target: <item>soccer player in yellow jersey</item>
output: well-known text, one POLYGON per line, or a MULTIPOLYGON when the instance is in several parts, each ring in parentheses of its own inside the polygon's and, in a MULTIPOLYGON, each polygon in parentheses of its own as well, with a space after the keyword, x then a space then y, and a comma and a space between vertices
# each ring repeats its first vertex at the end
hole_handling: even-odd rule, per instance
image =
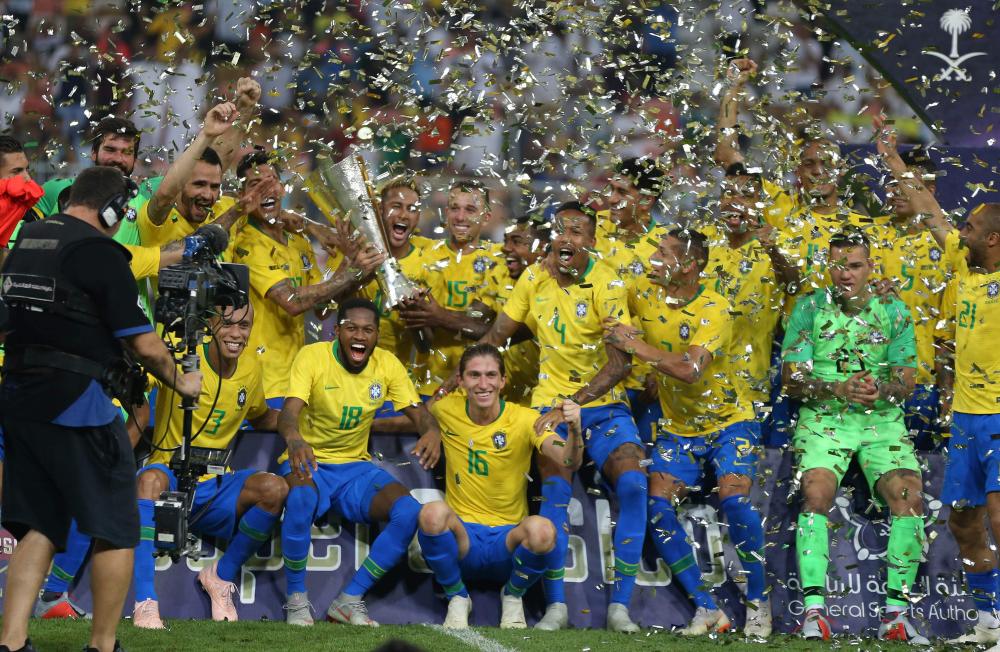
MULTIPOLYGON (((541 350, 539 380, 532 396, 532 406, 544 412, 538 423, 543 427, 558 425, 561 415, 551 409, 567 397, 580 405, 588 453, 605 480, 617 493, 620 509, 614 536, 615 584, 607 614, 607 627, 615 631, 636 632, 639 628, 629 617, 628 608, 641 555, 646 519, 646 475, 640 464, 644 456, 642 443, 632 419, 622 385, 631 356, 601 343, 603 320, 608 317, 630 321, 625 284, 607 265, 589 255, 594 246, 596 215, 576 201, 561 205, 555 212, 555 230, 549 254, 523 272, 484 341, 498 347, 511 339, 523 325, 531 328, 541 350)), ((544 585, 548 608, 537 629, 559 629, 568 626, 563 580, 568 537, 566 530, 567 509, 571 496, 571 472, 540 457, 538 466, 543 479, 541 514, 556 525, 557 545, 548 556, 544 585)))
MULTIPOLYGON (((798 159, 795 171, 798 187, 793 193, 765 179, 762 184, 770 205, 764 212, 765 220, 780 231, 788 239, 781 245, 787 249, 786 254, 797 265, 802 276, 800 295, 830 286, 826 269, 829 252, 827 244, 830 237, 850 225, 862 230, 875 247, 872 255, 877 265, 880 261, 879 245, 888 238, 888 229, 871 218, 855 213, 840 200, 838 185, 844 170, 844 160, 836 143, 824 138, 802 133, 798 140, 798 159)), ((729 71, 729 86, 723 94, 717 124, 718 136, 715 159, 724 168, 745 161, 737 142, 737 127, 739 104, 746 83, 756 72, 757 66, 754 61, 745 58, 733 60, 729 71)), ((785 309, 790 313, 794 303, 794 296, 785 309)))
MULTIPOLYGON (((486 284, 497 306, 502 306, 509 300, 516 282, 527 267, 536 262, 546 254, 551 234, 549 225, 539 222, 528 216, 523 216, 506 230, 502 249, 505 265, 494 267, 486 284)), ((504 399, 530 407, 532 390, 538 382, 539 362, 539 350, 529 328, 524 326, 502 351, 508 378, 504 388, 504 399)), ((410 322, 434 328, 444 321, 449 321, 467 337, 478 339, 487 333, 496 317, 495 311, 480 303, 472 315, 446 310, 434 301, 412 302, 405 311, 410 322)))
POLYGON ((238 136, 238 129, 232 128, 240 113, 234 103, 222 103, 212 108, 206 115, 203 127, 194 140, 170 167, 152 197, 138 209, 136 220, 141 245, 145 247, 158 247, 188 235, 200 225, 225 215, 223 223, 227 231, 239 216, 234 207, 235 201, 231 198, 220 199, 222 176, 231 163, 232 155, 225 159, 210 145, 225 135, 238 136))
POLYGON ((880 132, 876 142, 880 153, 917 218, 923 222, 944 252, 944 262, 951 266, 955 277, 948 289, 955 299, 942 304, 942 315, 953 320, 954 338, 952 421, 941 500, 950 506, 949 527, 958 544, 966 579, 978 612, 978 621, 973 631, 959 638, 958 643, 992 643, 1000 640, 1000 623, 996 617, 1000 602, 996 554, 987 537, 984 518, 988 521, 994 541, 1000 536, 1000 456, 997 451, 1000 438, 1000 349, 997 344, 1000 339, 1000 204, 981 204, 969 212, 960 230, 952 227, 924 180, 909 170, 897 151, 894 134, 878 119, 874 125, 880 132))
MULTIPOLYGON (((943 256, 943 247, 939 246, 930 232, 919 223, 909 201, 898 187, 898 182, 886 183, 886 190, 892 212, 889 217, 890 239, 881 245, 883 276, 892 281, 900 297, 910 309, 914 324, 918 358, 915 391, 906 404, 906 426, 913 435, 917 449, 930 450, 938 446, 939 420, 939 396, 935 368, 934 331, 941 314, 941 302, 950 274, 943 256)), ((923 149, 912 149, 902 154, 901 158, 911 174, 922 179, 924 185, 932 195, 936 190, 935 177, 938 168, 923 149)))
MULTIPOLYGON (((269 538, 281 515, 287 490, 287 484, 277 475, 250 470, 240 470, 202 478, 196 488, 189 526, 192 532, 229 541, 221 560, 199 572, 199 581, 211 599, 213 621, 236 621, 238 617, 232 598, 241 567, 269 538)), ((204 380, 193 417, 194 446, 216 449, 227 449, 246 419, 257 429, 276 430, 278 411, 267 408, 264 399, 260 364, 254 352, 246 353, 254 318, 252 305, 241 307, 216 306, 216 315, 209 319, 212 338, 198 353, 204 380)), ((158 384, 153 453, 138 474, 137 486, 141 532, 134 563, 135 604, 132 623, 138 628, 163 629, 154 582, 154 502, 164 490, 177 491, 177 479, 169 465, 181 443, 183 415, 177 395, 168 387, 158 384)))
POLYGON ((467 629, 472 605, 463 580, 506 581, 502 594, 501 628, 516 629, 526 628, 522 596, 545 570, 545 555, 555 547, 556 529, 548 518, 528 515, 527 488, 532 452, 536 449, 554 463, 574 471, 580 466, 583 450, 579 406, 566 399, 557 408, 570 433, 566 442, 552 431, 536 432, 537 411, 504 401, 501 396, 506 379, 503 357, 495 346, 477 343, 464 351, 457 368, 464 394, 452 394, 432 403, 430 408, 441 427, 446 465, 446 501, 426 503, 420 511, 418 539, 425 559, 449 599, 445 628, 467 629))
POLYGON ((475 179, 456 182, 449 191, 445 214, 445 238, 424 249, 420 272, 413 278, 429 290, 423 299, 412 302, 413 310, 406 304, 400 311, 404 321, 410 327, 427 326, 434 328, 431 351, 418 353, 415 371, 418 392, 425 397, 432 395, 455 368, 457 361, 465 347, 475 336, 463 330, 463 321, 454 318, 466 315, 482 320, 488 310, 495 310, 497 290, 493 285, 491 272, 502 263, 501 245, 481 240, 481 230, 491 216, 489 190, 475 179), (441 310, 434 310, 432 321, 428 321, 428 307, 421 302, 435 303, 441 310))
POLYGON ((733 350, 744 362, 734 371, 747 385, 747 397, 753 401, 762 421, 762 444, 772 439, 779 445, 787 441, 787 433, 769 432, 774 424, 769 415, 763 416, 776 401, 781 386, 778 373, 772 386, 772 348, 774 336, 779 326, 786 293, 796 291, 799 280, 797 268, 785 257, 778 244, 779 232, 761 219, 764 205, 760 175, 748 173, 743 163, 736 163, 726 170, 719 207, 720 228, 709 228, 709 260, 703 273, 709 287, 729 301, 733 320, 733 350))
MULTIPOLYGON (((655 252, 660 239, 668 232, 667 228, 655 222, 652 212, 664 188, 664 171, 649 159, 628 158, 617 165, 608 185, 608 210, 598 212, 597 238, 595 248, 601 260, 611 266, 621 278, 627 282, 629 293, 638 292, 641 285, 645 285, 651 255, 655 252)), ((660 418, 659 405, 656 395, 655 377, 648 365, 633 359, 633 366, 625 383, 633 418, 644 441, 653 441, 656 421, 660 418)))
MULTIPOLYGON (((421 257, 424 250, 433 244, 433 240, 414 234, 421 216, 420 191, 416 182, 410 177, 397 177, 388 181, 380 190, 377 208, 382 220, 389 255, 397 260, 404 275, 411 279, 420 273, 421 257)), ((403 323, 399 311, 386 309, 384 296, 377 280, 373 279, 358 294, 374 302, 381 310, 381 325, 378 346, 395 354, 398 359, 406 364, 412 364, 416 348, 415 333, 403 323)))
POLYGON ((288 598, 287 623, 310 626, 313 621, 306 592, 305 579, 313 522, 331 509, 348 521, 369 524, 387 522, 358 572, 327 611, 327 618, 334 622, 373 626, 378 624, 369 617, 363 594, 401 560, 416 530, 420 505, 403 485, 386 471, 372 463, 367 445, 375 412, 389 400, 411 420, 421 436, 413 450, 426 470, 432 468, 440 456, 440 434, 436 420, 421 402, 404 366, 393 354, 377 347, 379 327, 378 307, 366 299, 352 298, 341 304, 335 342, 317 342, 300 349, 293 363, 287 396, 279 419, 279 431, 287 442, 287 452, 279 458, 280 470, 290 485, 282 531, 282 542, 288 598))
POLYGON ((741 352, 733 348, 733 319, 729 302, 700 281, 709 253, 705 236, 696 231, 675 229, 662 239, 652 261, 651 284, 644 292, 629 296, 631 310, 640 328, 613 318, 606 321, 606 343, 651 364, 658 377, 658 394, 663 414, 650 464, 649 528, 658 550, 697 607, 693 620, 682 634, 695 635, 727 631, 731 626, 727 616, 702 586, 700 569, 674 507, 691 489, 700 487, 706 461, 715 466, 720 503, 747 579, 747 634, 764 638, 771 633, 771 621, 763 564, 764 534, 759 514, 748 498, 756 466, 756 453, 760 431, 746 387, 736 374, 744 364, 741 352))
POLYGON ((254 194, 255 200, 246 202, 248 223, 239 230, 231 244, 232 262, 244 264, 250 268, 251 298, 257 314, 257 325, 251 337, 250 349, 260 352, 264 373, 265 393, 271 407, 279 407, 287 390, 292 360, 305 343, 305 312, 315 310, 319 316, 325 314, 326 304, 357 292, 384 257, 371 246, 364 247, 355 260, 344 259, 332 277, 326 279, 318 268, 311 244, 307 238, 286 228, 281 205, 284 190, 279 181, 279 173, 269 153, 259 150, 245 155, 237 167, 237 176, 243 180, 243 196, 254 194), (269 191, 257 191, 263 184, 269 191))

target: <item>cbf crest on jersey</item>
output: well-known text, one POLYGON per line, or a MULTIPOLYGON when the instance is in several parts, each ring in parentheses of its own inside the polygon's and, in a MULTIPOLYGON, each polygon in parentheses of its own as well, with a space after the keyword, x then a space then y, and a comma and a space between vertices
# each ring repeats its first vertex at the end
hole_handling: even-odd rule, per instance
POLYGON ((690 337, 690 326, 686 321, 680 325, 679 330, 679 336, 682 340, 687 341, 690 337))
POLYGON ((739 269, 742 274, 747 274, 751 271, 753 267, 753 262, 749 259, 745 258, 740 261, 739 265, 739 269))
POLYGON ((987 286, 987 297, 991 299, 996 298, 1000 293, 1000 282, 996 281, 991 281, 987 286))
POLYGON ((372 401, 376 401, 383 397, 383 387, 381 383, 376 381, 370 385, 368 389, 369 397, 372 401))
POLYGON ((473 268, 476 273, 483 273, 487 270, 488 266, 488 259, 483 256, 479 256, 474 260, 473 264, 473 268))
POLYGON ((635 260, 630 264, 629 269, 632 274, 636 276, 641 276, 645 274, 645 267, 641 261, 635 260))
POLYGON ((930 259, 935 262, 940 261, 941 257, 942 257, 942 253, 940 249, 936 247, 930 249, 929 254, 930 259))
POLYGON ((492 441, 494 446, 496 450, 500 450, 506 447, 507 443, 507 439, 505 431, 498 431, 492 435, 492 441))
POLYGON ((239 408, 243 408, 246 404, 248 396, 248 392, 245 387, 241 387, 238 392, 236 400, 237 404, 239 408))
POLYGON ((587 302, 581 301, 576 304, 575 312, 577 317, 580 318, 586 317, 588 311, 588 307, 587 302))

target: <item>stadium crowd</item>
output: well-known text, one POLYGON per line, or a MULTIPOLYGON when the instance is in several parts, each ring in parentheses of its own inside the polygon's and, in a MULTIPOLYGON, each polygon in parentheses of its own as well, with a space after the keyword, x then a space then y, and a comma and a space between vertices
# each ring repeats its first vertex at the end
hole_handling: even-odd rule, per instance
MULTIPOLYGON (((535 106, 536 122, 522 125, 517 149, 528 190, 575 177, 549 209, 507 201, 520 191, 494 181, 509 154, 502 92, 475 87, 510 67, 453 26, 441 34, 407 31, 403 17, 377 39, 334 39, 323 20, 355 21, 366 33, 378 31, 377 8, 353 4, 331 19, 317 9, 300 23, 275 4, 255 32, 226 26, 228 2, 198 12, 182 8, 93 25, 98 54, 42 37, 20 58, 71 61, 41 94, 72 101, 34 103, 60 114, 59 121, 38 120, 27 95, 8 105, 14 127, 0 139, 0 180, 9 199, 0 225, 16 226, 2 273, 14 279, 28 267, 46 224, 92 214, 126 251, 146 320, 121 316, 114 333, 124 341, 150 333, 159 271, 197 255, 205 224, 229 234, 222 260, 249 267, 249 303, 214 309, 196 375, 153 366, 151 403, 125 415, 132 446, 153 432, 132 488, 138 515, 132 535, 114 536, 94 525, 99 515, 72 510, 63 521, 35 516, 44 493, 23 445, 9 442, 2 523, 18 536, 41 533, 43 556, 56 553, 48 577, 15 575, 11 564, 0 649, 30 649, 28 617, 82 617, 67 592, 91 548, 129 551, 135 627, 163 629, 154 579, 154 500, 178 483, 170 462, 183 430, 177 395, 194 398, 198 447, 226 449, 244 426, 279 432, 286 445, 275 473, 238 468, 198 482, 191 531, 229 541, 221 559, 198 574, 216 620, 238 621, 233 596, 242 565, 273 535, 281 538, 289 624, 311 626, 315 613, 304 584, 313 522, 332 510, 346 521, 380 526, 365 561, 325 612, 331 622, 374 627, 364 595, 403 558, 414 537, 448 600, 445 627, 467 628, 472 604, 465 582, 487 580, 502 585, 500 627, 527 628, 522 596, 539 581, 547 606, 536 630, 567 628, 569 608, 563 585, 571 481, 585 459, 617 500, 608 630, 638 632, 628 610, 644 545, 649 539, 697 610, 682 634, 700 636, 734 628, 704 582, 676 509, 692 491, 715 491, 741 564, 748 636, 766 639, 772 632, 763 525, 751 497, 761 445, 788 445, 795 451, 801 500, 795 543, 804 602, 802 637, 830 640, 825 597, 830 532, 827 517, 848 464, 856 457, 871 495, 891 512, 881 639, 929 644, 908 612, 924 542, 921 470, 914 451, 949 444, 943 494, 979 620, 962 642, 1000 642, 1000 577, 987 532, 1000 534, 1000 476, 993 443, 1000 434, 1000 355, 990 342, 1000 329, 1000 204, 979 204, 955 228, 934 197, 936 167, 924 147, 900 151, 884 98, 857 99, 866 124, 825 133, 795 111, 803 106, 825 121, 841 107, 792 102, 776 88, 822 97, 824 49, 797 23, 799 77, 781 75, 746 54, 777 55, 739 46, 765 22, 766 2, 714 20, 740 23, 724 38, 730 51, 719 80, 716 116, 705 116, 708 92, 694 92, 669 107, 632 90, 637 70, 653 61, 673 70, 692 50, 647 47, 604 82, 621 84, 607 122, 629 122, 645 135, 603 150, 600 172, 580 174, 547 133, 589 97, 540 74, 515 99, 535 106), (378 174, 372 200, 386 241, 380 250, 343 216, 291 209, 314 156, 313 140, 366 148, 378 174), (367 450, 372 431, 412 438, 414 459, 444 478, 446 501, 421 504, 367 450), (847 167, 838 138, 866 138, 876 143, 887 199, 879 213, 843 194, 847 167), (58 152, 76 179, 60 177, 35 185, 29 140, 58 125, 68 144, 58 152), (424 39, 441 50, 403 84, 387 83, 399 45, 424 39), (421 295, 390 307, 380 268, 391 257, 421 295), (775 139, 785 141, 790 170, 751 163, 775 139), (694 123, 714 124, 696 152, 672 139, 694 123), (151 137, 155 149, 177 147, 172 162, 140 159, 140 147, 151 137), (466 94, 451 97, 436 83, 450 74, 468 75, 466 94), (533 463, 541 478, 540 509, 530 514, 527 477, 533 463), (433 199, 415 173, 449 177, 443 198, 433 199), (204 61, 215 61, 217 90, 190 83, 204 61), (462 102, 481 91, 498 98, 486 116, 482 104, 462 102), (314 322, 334 316, 333 333, 317 340, 314 322), (764 116, 756 99, 771 93, 782 99, 764 116), (704 202, 708 177, 719 179, 717 201, 704 202), (781 114, 797 125, 765 138, 781 114), (693 163, 707 154, 718 168, 715 177, 693 163), (133 120, 121 99, 128 68, 133 120), (700 187, 694 202, 683 199, 685 183, 700 187), (253 75, 233 74, 244 55, 253 75), (431 224, 434 201, 440 202, 441 225, 431 224), (197 107, 222 95, 200 120, 197 107)), ((8 431, 24 388, 47 363, 24 353, 33 312, 3 285, 11 313, 0 405, 8 431)), ((573 29, 571 20, 519 56, 557 59, 560 70, 582 70, 609 45, 573 29)), ((63 427, 93 427, 124 418, 82 389, 35 416, 63 427)), ((95 601, 93 647, 110 652, 128 588, 127 580, 95 601)), ((15 20, 42 28, 46 14, 14 12, 15 20)), ((598 133, 577 124, 582 140, 598 133)), ((497 8, 492 23, 511 19, 497 8)))

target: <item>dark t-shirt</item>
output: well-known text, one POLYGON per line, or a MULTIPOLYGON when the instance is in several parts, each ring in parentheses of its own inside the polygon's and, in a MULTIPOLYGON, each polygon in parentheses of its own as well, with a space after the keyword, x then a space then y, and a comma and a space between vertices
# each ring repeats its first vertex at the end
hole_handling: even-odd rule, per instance
MULTIPOLYGON (((76 287, 91 298, 100 317, 100 324, 86 324, 56 314, 18 310, 11 310, 10 329, 6 339, 7 355, 13 357, 26 346, 49 347, 75 355, 106 363, 122 357, 121 338, 152 331, 152 327, 141 308, 134 278, 129 267, 127 252, 119 245, 86 223, 67 216, 56 216, 50 219, 63 219, 75 233, 96 239, 75 247, 65 254, 61 268, 66 277, 72 279, 76 287)), ((29 372, 7 374, 0 389, 0 411, 27 419, 49 421, 68 426, 99 426, 110 422, 120 413, 101 386, 90 377, 53 369, 37 369, 29 372)), ((22 233, 22 240, 30 238, 33 229, 44 226, 47 221, 26 226, 22 233)), ((17 261, 17 248, 10 254, 5 270, 17 261)))

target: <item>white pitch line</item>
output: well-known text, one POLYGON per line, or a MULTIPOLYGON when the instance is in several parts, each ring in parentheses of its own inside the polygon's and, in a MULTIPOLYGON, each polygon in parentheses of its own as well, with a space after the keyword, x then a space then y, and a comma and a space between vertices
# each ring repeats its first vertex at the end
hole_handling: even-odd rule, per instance
POLYGON ((480 650, 482 652, 517 652, 514 648, 507 647, 494 640, 485 637, 470 629, 461 630, 445 628, 440 625, 425 625, 438 632, 448 635, 461 641, 470 647, 480 650))

